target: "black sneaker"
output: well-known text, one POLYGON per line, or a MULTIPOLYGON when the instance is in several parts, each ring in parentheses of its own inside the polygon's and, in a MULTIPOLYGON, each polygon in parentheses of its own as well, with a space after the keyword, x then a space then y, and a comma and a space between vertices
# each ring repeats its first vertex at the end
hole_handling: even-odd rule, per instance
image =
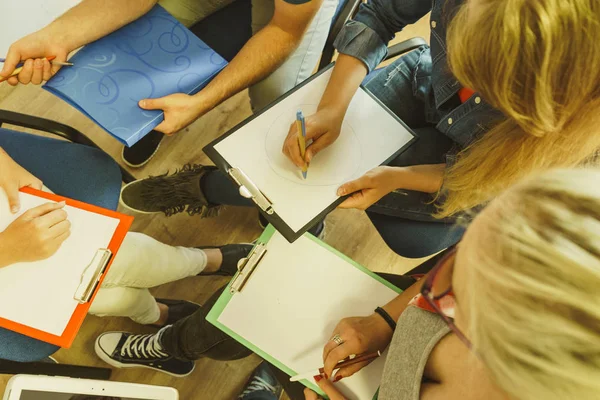
POLYGON ((185 361, 177 359, 166 353, 160 344, 162 330, 155 334, 151 334, 137 335, 125 332, 105 332, 98 337, 95 343, 95 353, 105 362, 116 368, 147 368, 162 372, 177 377, 183 377, 189 375, 194 370, 195 364, 193 361, 185 361))
POLYGON ((202 307, 200 305, 189 301, 181 300, 176 300, 156 298, 156 302, 166 305, 168 308, 168 315, 167 322, 163 326, 171 325, 180 320, 194 313, 202 307))
POLYGON ((154 156, 157 152, 164 135, 164 134, 153 130, 131 147, 124 147, 122 151, 122 159, 125 164, 133 168, 138 168, 148 163, 154 156))
POLYGON ((202 217, 209 217, 218 215, 220 206, 209 204, 200 187, 200 179, 206 174, 217 169, 216 167, 193 164, 185 164, 182 169, 169 176, 168 173, 158 176, 134 181, 123 187, 121 191, 120 202, 124 207, 132 211, 145 214, 163 212, 167 217, 185 211, 190 215, 198 214, 202 217))
POLYGON ((248 399, 279 399, 282 392, 282 387, 265 362, 262 362, 254 371, 241 394, 237 398, 243 400, 248 399))
POLYGON ((238 271, 238 267, 237 267, 239 260, 247 256, 255 245, 249 244, 231 244, 227 245, 214 247, 197 247, 201 249, 219 248, 221 251, 223 259, 220 268, 214 272, 201 272, 198 276, 212 276, 216 275, 223 276, 233 276, 238 271))

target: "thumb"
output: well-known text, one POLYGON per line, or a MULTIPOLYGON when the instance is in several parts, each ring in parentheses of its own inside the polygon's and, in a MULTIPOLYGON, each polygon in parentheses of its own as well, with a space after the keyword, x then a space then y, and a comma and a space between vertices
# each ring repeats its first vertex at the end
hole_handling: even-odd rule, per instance
POLYGON ((21 56, 20 56, 19 52, 15 51, 16 50, 9 49, 9 51, 0 74, 4 78, 8 78, 12 73, 15 69, 18 64, 21 60, 21 56))
POLYGON ((139 106, 143 109, 150 110, 156 110, 161 109, 162 111, 165 107, 165 103, 164 98, 158 98, 156 99, 146 99, 142 100, 139 102, 139 106))
POLYGON ((360 192, 354 193, 354 194, 343 201, 338 207, 344 209, 350 209, 354 208, 361 209, 361 205, 364 203, 364 199, 365 197, 362 191, 360 192))
POLYGON ((310 163, 313 157, 318 153, 323 150, 330 145, 334 141, 330 140, 328 133, 316 139, 315 139, 307 149, 305 158, 308 163, 310 163))
POLYGON ((331 400, 346 400, 346 399, 333 384, 330 380, 326 379, 318 379, 320 380, 315 379, 318 385, 325 393, 329 398, 331 400))
POLYGON ((337 196, 344 196, 368 188, 368 183, 367 185, 368 178, 364 175, 359 178, 355 180, 346 183, 340 186, 337 191, 337 196))
POLYGON ((322 398, 318 396, 315 392, 308 388, 305 388, 304 390, 305 400, 322 400, 322 398))
POLYGON ((9 204, 11 213, 15 214, 16 213, 20 210, 20 204, 19 191, 17 186, 13 186, 9 188, 5 188, 5 189, 9 204))

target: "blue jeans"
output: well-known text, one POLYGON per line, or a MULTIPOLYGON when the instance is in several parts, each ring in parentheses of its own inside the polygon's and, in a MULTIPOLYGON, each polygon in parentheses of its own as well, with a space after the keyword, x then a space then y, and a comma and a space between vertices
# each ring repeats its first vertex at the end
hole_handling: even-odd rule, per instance
MULTIPOLYGON (((43 181, 45 185, 57 194, 110 209, 117 209, 121 184, 121 175, 118 166, 109 156, 94 148, 0 128, 0 145, 18 164, 43 181)), ((28 337, 11 331, 0 328, 0 359, 23 362, 38 361, 56 352, 58 347, 28 337)))

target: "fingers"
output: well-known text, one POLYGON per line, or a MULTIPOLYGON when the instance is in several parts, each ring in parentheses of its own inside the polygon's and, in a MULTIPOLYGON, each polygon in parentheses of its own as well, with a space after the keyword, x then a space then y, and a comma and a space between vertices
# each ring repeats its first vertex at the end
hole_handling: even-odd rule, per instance
POLYGON ((305 400, 321 400, 322 398, 318 396, 315 392, 308 388, 305 388, 304 390, 305 400))
POLYGON ((52 69, 52 65, 48 60, 44 59, 43 60, 43 70, 42 79, 43 81, 47 81, 53 76, 52 69))
POLYGON ((306 162, 305 161, 301 154, 301 150, 299 146, 297 124, 293 123, 290 128, 282 149, 283 153, 299 168, 303 168, 306 162))
POLYGON ((164 120, 164 121, 160 123, 157 127, 154 128, 154 130, 162 133, 168 136, 170 136, 176 132, 176 131, 172 125, 168 121, 164 120))
POLYGON ((338 206, 340 208, 346 209, 350 209, 354 208, 363 209, 363 203, 364 205, 366 200, 365 198, 365 194, 361 191, 360 191, 347 198, 347 199, 338 206))
POLYGON ((70 223, 69 225, 69 229, 59 235, 54 238, 53 242, 57 249, 71 234, 70 227, 70 223))
POLYGON ((349 346, 344 343, 344 344, 337 346, 329 352, 327 356, 324 361, 324 369, 326 377, 332 377, 333 371, 339 362, 345 359, 351 355, 356 353, 350 349, 349 346))
POLYGON ((365 362, 351 365, 347 367, 342 368, 338 370, 333 378, 333 382, 337 382, 343 378, 347 378, 351 376, 369 364, 372 361, 367 361, 365 362))
POLYGON ((66 203, 63 201, 58 203, 50 202, 46 203, 31 209, 24 213, 22 217, 31 220, 38 217, 42 216, 56 210, 60 209, 64 207, 66 203))
POLYGON ((68 216, 66 212, 62 209, 55 209, 43 215, 38 217, 40 225, 45 228, 50 228, 66 220, 68 216))
POLYGON ((20 198, 19 189, 17 185, 10 187, 4 187, 9 203, 11 213, 15 214, 16 213, 20 210, 20 198))
POLYGON ((367 189, 372 187, 370 179, 367 175, 363 175, 363 176, 355 180, 346 183, 340 186, 337 191, 337 195, 341 197, 352 193, 357 192, 360 190, 367 189))
POLYGON ((165 102, 163 98, 158 98, 156 99, 145 99, 140 101, 138 105, 143 109, 148 110, 164 110, 165 106, 166 106, 165 102))
POLYGON ((306 151, 306 162, 310 163, 314 156, 321 151, 332 144, 334 141, 331 135, 325 134, 314 140, 313 141, 306 151))
MULTIPOLYGON (((66 233, 70 232, 71 224, 66 218, 67 217, 63 210, 57 210, 52 213, 63 212, 65 215, 65 219, 54 224, 49 228, 48 233, 51 238, 57 238, 66 233)), ((45 216, 41 218, 45 218, 45 216)))
POLYGON ((342 394, 333 384, 330 380, 326 379, 315 379, 315 380, 320 388, 324 391, 329 398, 331 400, 346 400, 344 396, 342 394))
POLYGON ((21 57, 19 51, 14 50, 12 46, 9 50, 1 72, 0 71, 0 76, 4 78, 8 78, 13 72, 20 61, 21 57))
POLYGON ((24 84, 29 84, 33 75, 33 71, 34 61, 33 59, 29 59, 25 61, 22 71, 19 73, 18 78, 19 83, 24 84))
POLYGON ((44 64, 44 60, 42 59, 35 59, 33 62, 33 70, 31 78, 31 83, 35 85, 39 85, 41 84, 43 80, 44 64))

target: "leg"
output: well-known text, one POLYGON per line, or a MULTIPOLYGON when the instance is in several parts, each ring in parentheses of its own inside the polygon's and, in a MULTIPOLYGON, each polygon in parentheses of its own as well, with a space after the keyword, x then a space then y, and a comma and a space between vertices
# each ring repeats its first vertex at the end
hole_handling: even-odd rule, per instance
MULTIPOLYGON (((337 8, 338 0, 325 0, 306 31, 298 47, 279 68, 266 78, 249 89, 252 107, 255 112, 261 109, 309 77, 313 72, 319 60, 331 26, 332 19, 337 8)), ((259 32, 272 18, 275 4, 272 0, 252 0, 252 25, 253 33, 259 32)))
POLYGON ((367 214, 378 231, 388 246, 395 252, 401 256, 408 258, 419 258, 431 255, 458 242, 464 233, 465 228, 450 223, 418 221, 412 220, 380 214, 368 211, 367 214))
POLYGON ((39 178, 55 193, 109 209, 116 209, 118 202, 118 195, 121 184, 121 175, 118 166, 113 159, 101 151, 91 147, 4 129, 0 129, 0 146, 18 163, 34 175, 39 178))

